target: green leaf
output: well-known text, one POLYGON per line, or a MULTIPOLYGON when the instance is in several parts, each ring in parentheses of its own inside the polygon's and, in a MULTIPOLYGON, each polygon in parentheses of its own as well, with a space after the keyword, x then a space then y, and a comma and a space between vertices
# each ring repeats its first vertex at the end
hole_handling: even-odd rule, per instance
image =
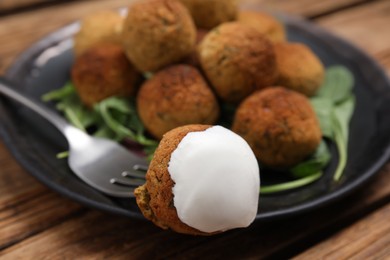
POLYGON ((44 95, 42 99, 46 101, 57 101, 56 108, 62 112, 68 121, 75 126, 85 131, 91 127, 95 128, 93 135, 118 141, 128 138, 145 146, 145 153, 151 158, 159 142, 149 138, 145 134, 145 130, 141 121, 138 116, 135 106, 134 100, 129 100, 124 98, 112 97, 104 100, 95 105, 93 110, 84 106, 77 94, 72 83, 68 82, 64 87, 50 92, 44 95))
POLYGON ((348 139, 349 125, 355 106, 355 99, 352 90, 354 83, 354 79, 353 75, 346 67, 340 66, 333 66, 328 68, 326 73, 325 82, 318 92, 316 96, 311 99, 312 106, 316 113, 318 118, 323 135, 333 141, 336 145, 339 159, 337 167, 334 174, 334 180, 339 181, 347 163, 347 155, 348 139))
POLYGON ((323 136, 332 139, 333 137, 333 126, 332 117, 334 106, 333 102, 330 99, 321 97, 315 97, 310 99, 311 104, 317 116, 323 136))
POLYGON ((302 178, 315 174, 319 172, 329 163, 331 156, 330 152, 327 145, 324 140, 323 140, 318 147, 314 154, 307 160, 297 165, 290 170, 293 176, 298 178, 302 178))
POLYGON ((59 111, 63 112, 67 120, 73 125, 85 131, 89 126, 93 125, 96 120, 96 116, 94 112, 84 106, 80 100, 74 88, 74 86, 71 82, 67 82, 65 86, 59 89, 51 91, 43 96, 42 99, 45 101, 58 101, 56 106, 59 111))
POLYGON ((154 74, 151 72, 144 72, 143 75, 144 78, 147 79, 147 80, 152 78, 154 74))
POLYGON ((137 114, 135 107, 135 102, 127 99, 115 97, 111 97, 95 105, 95 111, 99 114, 102 119, 101 123, 99 124, 99 128, 108 127, 116 135, 115 139, 121 140, 124 138, 128 138, 145 146, 150 146, 154 147, 157 146, 158 142, 145 136, 145 130, 143 125, 137 114))
POLYGON ((260 194, 270 194, 289 190, 298 188, 307 185, 316 181, 320 178, 322 177, 322 172, 318 172, 318 173, 310 175, 306 177, 302 178, 289 182, 278 184, 266 186, 261 186, 260 189, 260 194))
POLYGON ((349 135, 349 125, 351 117, 352 117, 355 106, 355 96, 350 96, 349 98, 339 105, 335 107, 333 115, 334 133, 334 140, 336 144, 338 152, 339 158, 338 165, 334 174, 334 180, 336 181, 340 180, 341 177, 347 162, 347 151, 349 135))
POLYGON ((71 82, 67 82, 66 85, 59 89, 54 90, 49 92, 42 96, 42 100, 46 102, 51 101, 56 101, 61 100, 67 97, 76 93, 74 86, 71 82))
POLYGON ((337 104, 348 98, 350 96, 354 83, 354 77, 350 70, 343 66, 338 65, 327 68, 324 83, 318 91, 317 96, 320 97, 328 98, 337 104))
POLYGON ((65 152, 61 152, 56 155, 56 158, 59 159, 64 159, 68 157, 69 155, 69 151, 63 151, 65 152))

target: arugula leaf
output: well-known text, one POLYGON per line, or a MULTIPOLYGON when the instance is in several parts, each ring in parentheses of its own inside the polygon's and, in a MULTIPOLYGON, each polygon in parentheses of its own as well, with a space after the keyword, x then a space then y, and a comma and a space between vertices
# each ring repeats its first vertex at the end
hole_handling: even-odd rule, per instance
POLYGON ((71 124, 84 131, 94 123, 96 119, 94 113, 89 109, 84 106, 78 96, 72 83, 68 82, 65 86, 59 89, 50 92, 44 95, 42 98, 45 101, 57 101, 56 107, 59 111, 63 112, 65 117, 71 124))
POLYGON ((55 101, 62 100, 76 93, 76 92, 72 83, 71 82, 67 82, 63 87, 49 92, 42 96, 42 100, 46 102, 51 101, 55 101))
POLYGON ((148 157, 152 156, 158 144, 158 142, 146 136, 144 127, 138 116, 135 106, 135 102, 129 99, 114 97, 108 98, 96 104, 92 110, 83 105, 75 90, 73 83, 69 82, 62 88, 50 92, 41 97, 45 101, 56 101, 58 110, 62 112, 68 121, 75 126, 85 131, 91 128, 95 130, 90 133, 96 136, 110 139, 120 141, 127 138, 136 142, 144 146, 144 150, 148 157))
POLYGON ((146 146, 156 146, 157 142, 155 140, 148 138, 143 134, 145 130, 143 125, 139 118, 135 108, 135 102, 132 102, 125 98, 111 97, 100 102, 95 105, 95 111, 101 116, 103 125, 100 125, 100 127, 107 126, 116 134, 116 139, 121 140, 125 138, 128 138, 139 143, 140 144, 146 146))

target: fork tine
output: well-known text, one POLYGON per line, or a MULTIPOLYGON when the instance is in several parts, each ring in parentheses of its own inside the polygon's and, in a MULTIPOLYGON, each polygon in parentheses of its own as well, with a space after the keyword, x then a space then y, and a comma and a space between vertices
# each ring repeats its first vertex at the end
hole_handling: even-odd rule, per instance
POLYGON ((148 168, 148 166, 139 164, 135 164, 133 167, 134 170, 139 171, 147 172, 148 168))
POLYGON ((144 184, 146 182, 143 180, 137 179, 133 179, 129 180, 121 178, 111 178, 110 181, 111 184, 120 185, 120 186, 133 187, 137 187, 144 184))
POLYGON ((122 178, 123 177, 127 177, 131 179, 141 179, 145 181, 145 173, 143 173, 135 171, 125 171, 121 173, 122 178))

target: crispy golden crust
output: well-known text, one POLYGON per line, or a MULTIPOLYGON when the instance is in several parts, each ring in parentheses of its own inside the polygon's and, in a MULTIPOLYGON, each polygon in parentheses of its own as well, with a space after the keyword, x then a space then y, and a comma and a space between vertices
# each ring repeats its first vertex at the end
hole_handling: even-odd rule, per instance
POLYGON ((108 43, 101 43, 87 50, 77 58, 72 68, 72 81, 83 103, 91 107, 96 103, 110 96, 130 96, 135 94, 137 82, 139 78, 139 74, 130 63, 126 57, 121 46, 116 44, 108 43))
POLYGON ((307 98, 302 94, 280 87, 274 87, 256 92, 246 99, 239 107, 236 113, 232 129, 247 141, 261 163, 269 167, 276 168, 285 168, 290 167, 298 163, 314 152, 321 140, 321 131, 315 114, 307 98))
POLYGON ((164 134, 170 130, 183 125, 192 124, 214 124, 219 116, 219 107, 216 98, 197 69, 187 65, 177 65, 167 68, 157 73, 149 80, 142 85, 137 96, 137 108, 141 119, 147 130, 156 138, 161 139, 164 134))
POLYGON ((238 22, 251 27, 259 32, 263 34, 270 40, 275 43, 278 42, 286 42, 286 35, 284 27, 282 23, 272 16, 263 12, 244 11, 240 11, 238 15, 238 22))
POLYGON ((144 71, 155 71, 161 68, 179 61, 189 55, 193 50, 195 45, 196 29, 188 10, 179 2, 175 0, 144 0, 136 3, 129 8, 128 16, 125 20, 122 37, 126 53, 128 57, 139 70, 144 71))
POLYGON ((272 44, 261 34, 252 28, 243 25, 236 22, 223 24, 211 31, 203 40, 198 49, 199 57, 203 70, 220 98, 227 102, 234 103, 238 103, 246 97, 255 91, 274 84, 277 76, 276 60, 272 44))
POLYGON ((180 0, 189 10, 198 28, 211 29, 217 26, 222 23, 236 20, 238 12, 238 0, 180 0))
POLYGON ((278 84, 285 87, 299 92, 309 97, 315 94, 323 82, 324 78, 324 67, 319 58, 305 45, 298 43, 279 43, 274 45, 276 56, 278 69, 279 73, 278 84))
POLYGON ((205 233, 191 227, 181 222, 178 217, 176 209, 174 206, 172 190, 174 183, 168 171, 168 165, 170 161, 171 155, 185 136, 190 132, 204 131, 211 126, 206 125, 189 125, 177 128, 166 133, 160 143, 155 153, 146 175, 146 183, 135 190, 135 194, 137 203, 145 217, 150 220, 158 226, 164 229, 168 229, 168 228, 180 233, 196 235, 210 235, 209 233, 205 233))
POLYGON ((77 57, 86 50, 91 47, 97 44, 102 43, 114 43, 121 44, 121 34, 123 23, 123 18, 117 12, 111 11, 100 11, 98 12, 92 13, 84 17, 81 22, 81 26, 79 32, 75 35, 74 40, 74 51, 77 57))

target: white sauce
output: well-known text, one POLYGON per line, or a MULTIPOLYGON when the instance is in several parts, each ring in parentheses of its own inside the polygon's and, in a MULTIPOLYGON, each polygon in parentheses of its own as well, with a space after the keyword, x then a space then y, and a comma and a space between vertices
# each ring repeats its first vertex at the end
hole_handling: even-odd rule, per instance
POLYGON ((204 232, 224 231, 229 229, 249 226, 253 221, 257 212, 260 186, 259 167, 256 159, 251 149, 244 139, 231 131, 220 126, 213 126, 204 131, 187 133, 171 156, 168 170, 175 184, 173 188, 174 202, 180 220, 187 225, 204 232))

